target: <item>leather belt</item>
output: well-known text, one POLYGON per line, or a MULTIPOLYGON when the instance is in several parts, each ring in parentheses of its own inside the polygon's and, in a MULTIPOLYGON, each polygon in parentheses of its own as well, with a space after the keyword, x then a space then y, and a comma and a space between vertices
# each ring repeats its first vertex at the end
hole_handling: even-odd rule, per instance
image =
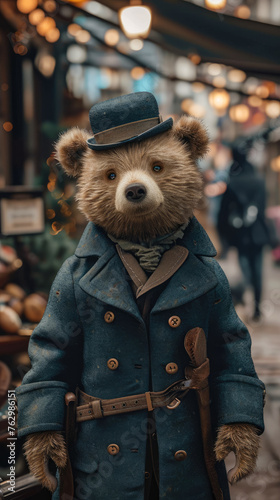
POLYGON ((174 409, 179 405, 182 397, 191 389, 195 388, 191 379, 187 380, 183 379, 174 383, 164 390, 159 392, 148 392, 140 394, 112 399, 100 399, 89 395, 80 390, 79 391, 79 402, 82 404, 76 408, 76 421, 81 422, 94 419, 99 419, 108 416, 147 409, 149 411, 161 407, 166 407, 169 409, 174 409))
POLYGON ((169 409, 175 409, 181 402, 181 400, 190 389, 203 389, 209 375, 209 361, 207 357, 206 360, 197 367, 187 366, 185 372, 186 378, 175 382, 163 391, 156 392, 152 392, 111 399, 102 399, 91 396, 79 390, 79 401, 80 405, 76 409, 76 421, 81 422, 89 420, 98 419, 108 416, 147 409, 149 411, 161 407, 166 407, 169 409))

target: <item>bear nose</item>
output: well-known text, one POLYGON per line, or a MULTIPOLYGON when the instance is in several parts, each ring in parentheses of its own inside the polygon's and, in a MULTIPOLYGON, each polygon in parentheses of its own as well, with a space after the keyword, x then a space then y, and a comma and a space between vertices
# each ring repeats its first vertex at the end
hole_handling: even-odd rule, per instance
POLYGON ((144 199, 146 195, 146 189, 144 185, 135 183, 130 185, 126 187, 125 191, 125 195, 128 200, 132 202, 136 202, 140 201, 144 199))

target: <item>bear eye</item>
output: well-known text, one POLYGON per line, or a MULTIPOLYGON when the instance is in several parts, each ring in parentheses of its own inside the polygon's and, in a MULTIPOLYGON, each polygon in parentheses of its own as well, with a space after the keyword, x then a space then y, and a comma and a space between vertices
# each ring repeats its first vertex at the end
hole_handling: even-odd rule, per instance
POLYGON ((114 180, 116 177, 116 173, 114 172, 109 172, 107 175, 109 180, 114 180))
POLYGON ((163 168, 159 165, 154 165, 153 167, 153 171, 156 172, 160 172, 162 169, 163 168))

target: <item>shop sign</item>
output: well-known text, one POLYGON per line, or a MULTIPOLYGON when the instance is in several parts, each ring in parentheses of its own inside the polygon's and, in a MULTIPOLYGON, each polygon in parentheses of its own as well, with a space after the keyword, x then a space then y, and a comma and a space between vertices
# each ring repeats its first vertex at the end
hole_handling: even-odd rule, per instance
POLYGON ((0 236, 13 236, 37 234, 44 232, 45 224, 44 210, 43 189, 41 188, 29 188, 22 186, 16 186, 14 187, 8 187, 0 190, 0 236))

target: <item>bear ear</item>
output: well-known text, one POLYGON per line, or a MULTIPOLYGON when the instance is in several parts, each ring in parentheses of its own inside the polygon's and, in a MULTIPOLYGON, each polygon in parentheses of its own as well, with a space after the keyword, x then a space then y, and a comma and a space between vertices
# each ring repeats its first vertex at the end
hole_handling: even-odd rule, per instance
POLYGON ((87 140, 90 136, 89 132, 82 130, 78 128, 72 128, 66 132, 61 135, 58 141, 55 145, 55 156, 66 172, 69 176, 76 177, 80 175, 82 169, 83 163, 84 155, 88 150, 87 140))
POLYGON ((187 145, 190 151, 192 156, 195 160, 204 156, 208 152, 208 148, 209 138, 206 129, 199 120, 193 117, 189 116, 182 116, 175 124, 173 130, 176 137, 182 142, 187 145))

